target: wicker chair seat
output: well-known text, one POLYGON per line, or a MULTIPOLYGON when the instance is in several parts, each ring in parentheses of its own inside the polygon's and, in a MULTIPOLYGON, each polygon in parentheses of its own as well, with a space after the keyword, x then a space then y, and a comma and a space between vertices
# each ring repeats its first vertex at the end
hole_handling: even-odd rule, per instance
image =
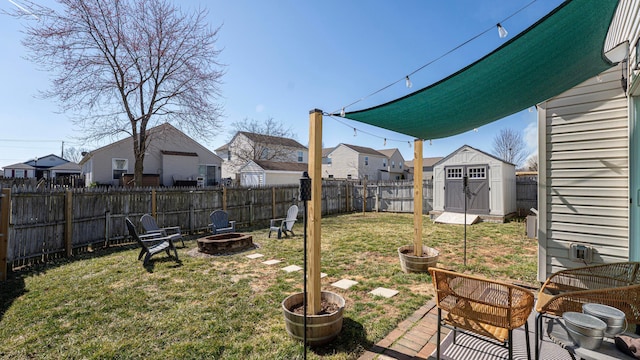
MULTIPOLYGON (((453 328, 455 344, 455 332, 462 330, 475 335, 480 335, 509 349, 509 359, 513 354, 513 330, 524 325, 526 334, 528 331, 527 319, 533 308, 534 298, 533 294, 526 289, 514 285, 432 267, 429 268, 436 291, 436 303, 438 307, 438 334, 437 359, 440 355, 440 326, 447 326, 453 328), (442 311, 447 311, 446 315, 442 317, 442 311)), ((529 352, 530 345, 526 335, 527 351, 529 352)))
POLYGON ((509 331, 507 328, 494 326, 474 319, 455 315, 448 313, 443 319, 447 324, 466 330, 471 331, 475 333, 498 341, 502 343, 507 342, 509 335, 509 331))

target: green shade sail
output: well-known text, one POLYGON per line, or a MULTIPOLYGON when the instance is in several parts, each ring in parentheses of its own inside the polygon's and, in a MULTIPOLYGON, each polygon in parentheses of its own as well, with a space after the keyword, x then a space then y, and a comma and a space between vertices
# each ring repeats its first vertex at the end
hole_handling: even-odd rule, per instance
POLYGON ((406 96, 378 106, 346 113, 346 118, 422 139, 435 139, 455 135, 481 126, 522 110, 553 97, 613 66, 603 56, 603 48, 609 27, 619 0, 569 0, 564 3, 526 30, 483 58, 450 76, 434 84, 406 96))

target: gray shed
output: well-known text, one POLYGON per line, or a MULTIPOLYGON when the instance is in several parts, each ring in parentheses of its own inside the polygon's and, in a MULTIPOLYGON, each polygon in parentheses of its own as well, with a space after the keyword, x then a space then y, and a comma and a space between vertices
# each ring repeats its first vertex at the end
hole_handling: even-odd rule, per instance
POLYGON ((468 177, 468 191, 466 209, 467 213, 478 215, 483 219, 499 220, 503 221, 508 215, 516 212, 516 190, 515 165, 504 161, 484 152, 469 146, 464 145, 446 157, 434 164, 433 201, 433 210, 430 214, 436 216, 443 212, 463 213, 465 209, 464 186, 464 176, 468 177))

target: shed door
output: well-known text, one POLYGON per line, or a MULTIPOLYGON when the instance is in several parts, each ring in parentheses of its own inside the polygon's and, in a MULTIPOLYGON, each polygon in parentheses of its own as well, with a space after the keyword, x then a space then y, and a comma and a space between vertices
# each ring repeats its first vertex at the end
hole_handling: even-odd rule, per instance
POLYGON ((465 208, 464 188, 463 179, 465 172, 468 177, 467 213, 482 214, 488 214, 490 210, 489 207, 489 193, 488 166, 484 165, 478 166, 467 166, 445 167, 445 200, 444 211, 463 213, 465 208))
POLYGON ((257 172, 247 172, 241 174, 242 178, 241 185, 244 186, 260 186, 262 178, 261 173, 257 172))

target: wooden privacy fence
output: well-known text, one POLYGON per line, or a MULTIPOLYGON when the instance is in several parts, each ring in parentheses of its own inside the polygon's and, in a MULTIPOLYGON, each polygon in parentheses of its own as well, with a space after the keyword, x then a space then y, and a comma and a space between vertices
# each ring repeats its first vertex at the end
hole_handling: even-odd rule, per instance
MULTIPOLYGON (((208 231, 209 215, 213 210, 220 209, 226 210, 239 229, 266 226, 271 218, 284 217, 289 206, 294 203, 299 206, 301 219, 304 206, 298 200, 299 186, 295 184, 287 186, 247 188, 68 188, 36 190, 21 187, 3 188, 0 200, 0 280, 6 275, 5 270, 86 252, 92 248, 130 242, 124 220, 128 216, 136 225, 143 214, 150 212, 156 219, 160 227, 180 225, 184 233, 194 234, 208 231)), ((356 181, 323 180, 322 201, 322 215, 363 211, 364 204, 367 211, 413 212, 413 182, 401 182, 370 184, 363 185, 356 181)), ((427 214, 432 209, 433 195, 431 181, 424 181, 423 213, 427 214)))
POLYGON ((530 209, 533 208, 538 209, 538 201, 537 180, 529 178, 516 178, 516 205, 519 216, 524 216, 528 214, 530 209))

